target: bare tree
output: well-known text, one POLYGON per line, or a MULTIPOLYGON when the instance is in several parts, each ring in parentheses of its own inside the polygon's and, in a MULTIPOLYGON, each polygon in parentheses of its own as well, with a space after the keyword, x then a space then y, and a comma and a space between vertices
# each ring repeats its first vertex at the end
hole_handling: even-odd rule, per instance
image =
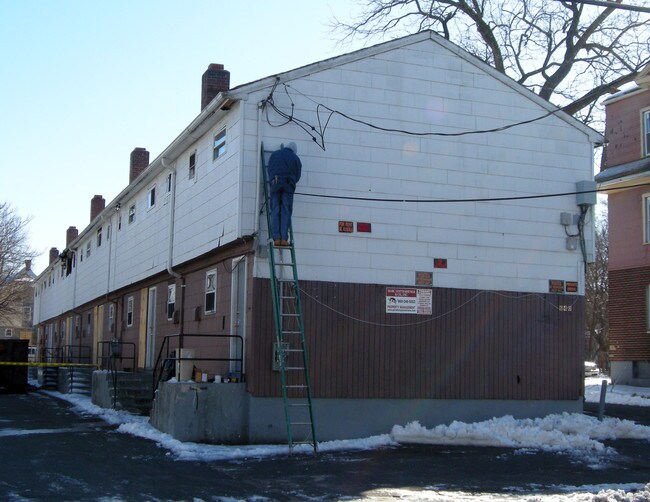
POLYGON ((595 239, 595 261, 587 267, 585 288, 586 292, 586 329, 589 337, 587 357, 592 360, 596 359, 600 368, 607 371, 609 366, 608 349, 608 335, 609 331, 608 316, 608 224, 605 219, 597 224, 595 239))
POLYGON ((599 96, 615 91, 622 85, 632 81, 650 60, 650 14, 636 11, 585 5, 581 3, 557 0, 367 0, 358 3, 364 7, 357 19, 351 23, 333 22, 333 27, 345 34, 344 41, 357 37, 373 39, 392 33, 398 35, 426 30, 434 31, 558 106, 588 123, 599 96))
POLYGON ((0 322, 7 322, 18 313, 29 285, 19 277, 19 273, 25 265, 25 260, 32 259, 35 255, 28 245, 27 225, 30 219, 22 219, 8 203, 0 203, 0 322))

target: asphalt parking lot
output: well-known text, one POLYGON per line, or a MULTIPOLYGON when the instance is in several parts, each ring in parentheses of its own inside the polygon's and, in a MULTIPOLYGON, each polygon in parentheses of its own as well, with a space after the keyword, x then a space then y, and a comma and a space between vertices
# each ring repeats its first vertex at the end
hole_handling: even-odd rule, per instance
MULTIPOLYGON (((69 403, 41 390, 24 394, 0 394, 0 446, 3 462, 0 478, 0 499, 12 501, 68 500, 72 501, 109 500, 113 501, 204 500, 385 500, 377 493, 407 488, 412 493, 421 490, 441 490, 461 492, 536 494, 553 493, 561 486, 574 486, 633 483, 643 485, 650 481, 650 464, 647 441, 617 440, 608 442, 619 454, 605 460, 537 451, 522 452, 507 448, 419 445, 407 445, 364 451, 356 451, 205 462, 177 460, 153 441, 116 432, 116 427, 92 416, 83 416, 73 411, 69 403)), ((606 413, 650 426, 649 408, 607 406, 606 413)), ((596 406, 587 405, 586 413, 596 413, 596 406)))

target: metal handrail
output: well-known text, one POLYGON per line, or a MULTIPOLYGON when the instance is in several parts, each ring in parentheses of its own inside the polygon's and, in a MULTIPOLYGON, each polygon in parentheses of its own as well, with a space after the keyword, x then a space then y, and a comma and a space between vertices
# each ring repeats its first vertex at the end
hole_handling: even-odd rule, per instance
MULTIPOLYGON (((216 358, 194 357, 170 357, 170 340, 174 338, 180 338, 181 334, 174 334, 165 336, 154 365, 153 374, 153 391, 154 397, 161 380, 165 364, 170 361, 218 361, 239 362, 239 373, 241 382, 245 381, 243 370, 243 337, 239 335, 200 334, 182 334, 183 338, 229 338, 238 340, 240 345, 240 351, 241 357, 237 358, 216 358), (165 352, 165 356, 163 359, 163 352, 165 352)), ((174 350, 181 348, 177 347, 174 350)))
POLYGON ((100 369, 104 370, 109 369, 115 369, 115 360, 119 358, 123 368, 124 365, 124 360, 131 361, 133 370, 134 369, 137 355, 136 350, 136 344, 133 342, 125 342, 117 340, 111 340, 109 341, 99 341, 97 344, 97 363, 100 369))
POLYGON ((61 347, 45 347, 40 355, 40 362, 45 363, 51 362, 56 363, 60 362, 62 350, 61 347))
POLYGON ((65 345, 61 347, 61 356, 62 362, 73 363, 91 363, 91 346, 74 345, 70 345, 65 345))

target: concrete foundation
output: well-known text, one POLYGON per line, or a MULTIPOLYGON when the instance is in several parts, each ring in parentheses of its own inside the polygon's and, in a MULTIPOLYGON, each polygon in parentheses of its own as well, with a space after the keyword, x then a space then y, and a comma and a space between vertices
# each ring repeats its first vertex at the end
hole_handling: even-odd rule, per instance
POLYGON ((107 371, 94 371, 92 379, 92 386, 91 399, 92 403, 103 408, 112 408, 113 402, 111 389, 112 385, 110 378, 110 373, 107 371))
POLYGON ((207 443, 232 444, 245 444, 249 442, 247 427, 249 412, 249 397, 245 390, 245 384, 227 383, 162 382, 159 386, 150 416, 150 423, 158 429, 171 435, 178 440, 207 443))
MULTIPOLYGON (((245 392, 245 384, 206 384, 163 382, 158 390, 151 414, 151 425, 181 441, 226 444, 287 443, 287 431, 282 398, 256 398, 245 392)), ((394 425, 403 425, 415 421, 428 428, 457 421, 476 422, 507 415, 517 418, 534 418, 556 413, 582 413, 582 399, 571 401, 513 401, 373 399, 363 400, 341 399, 316 399, 313 403, 317 441, 359 438, 389 433, 394 425)), ((307 438, 308 429, 293 427, 293 437, 298 441, 307 438)))
POLYGON ((650 387, 650 362, 646 361, 611 361, 611 381, 613 385, 626 385, 644 387, 650 387))

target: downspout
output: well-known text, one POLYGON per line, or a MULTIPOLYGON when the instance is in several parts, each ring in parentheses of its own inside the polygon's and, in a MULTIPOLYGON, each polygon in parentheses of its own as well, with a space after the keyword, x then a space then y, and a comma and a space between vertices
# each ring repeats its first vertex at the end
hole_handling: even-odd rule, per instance
POLYGON ((255 242, 253 248, 256 249, 259 238, 260 204, 259 199, 260 199, 261 181, 261 153, 259 149, 261 146, 261 134, 262 112, 263 106, 260 102, 258 106, 257 122, 256 165, 256 169, 257 173, 256 177, 257 181, 256 186, 254 216, 254 222, 253 226, 254 230, 255 242))
POLYGON ((181 280, 181 297, 179 327, 179 349, 183 349, 184 318, 185 302, 185 277, 177 272, 173 270, 173 256, 174 234, 175 212, 176 186, 176 169, 172 165, 168 164, 163 156, 161 159, 161 165, 171 173, 171 178, 170 211, 168 248, 167 271, 172 277, 181 280))

